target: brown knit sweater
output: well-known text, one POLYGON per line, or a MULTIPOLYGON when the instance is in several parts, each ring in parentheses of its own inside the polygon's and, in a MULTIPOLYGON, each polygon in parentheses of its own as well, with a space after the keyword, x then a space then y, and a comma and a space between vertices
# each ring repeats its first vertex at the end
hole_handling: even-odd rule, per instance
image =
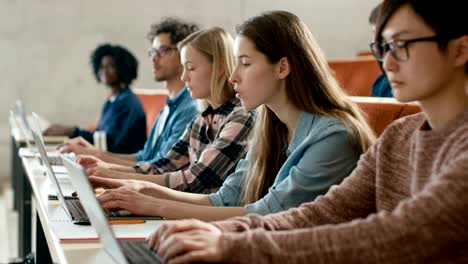
POLYGON ((252 215, 214 223, 224 231, 220 241, 224 262, 259 263, 461 263, 468 263, 468 109, 467 109, 442 130, 436 131, 427 130, 428 125, 423 113, 398 120, 389 127, 370 150, 362 156, 354 172, 338 186, 333 186, 326 195, 318 197, 314 202, 304 204, 298 208, 264 217, 252 215))

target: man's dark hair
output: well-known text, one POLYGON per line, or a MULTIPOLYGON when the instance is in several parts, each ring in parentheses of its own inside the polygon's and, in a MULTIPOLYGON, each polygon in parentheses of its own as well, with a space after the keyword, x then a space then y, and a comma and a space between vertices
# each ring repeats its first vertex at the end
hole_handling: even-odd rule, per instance
MULTIPOLYGON (((405 5, 409 5, 413 10, 435 33, 439 37, 439 41, 437 43, 441 51, 445 51, 450 40, 453 39, 468 35, 468 23, 466 23, 466 10, 468 10, 468 1, 452 0, 447 0, 443 1, 437 0, 385 0, 382 5, 376 27, 376 32, 375 39, 377 43, 382 42, 382 32, 388 21, 399 8, 405 5)), ((465 65, 465 73, 468 73, 468 62, 465 65)))
POLYGON ((198 24, 190 23, 186 22, 179 19, 173 18, 165 18, 160 22, 156 24, 151 25, 150 31, 147 35, 147 37, 151 42, 158 35, 162 33, 169 33, 170 35, 171 41, 174 46, 181 41, 194 32, 199 30, 198 24))
POLYGON ((376 35, 376 39, 380 40, 383 29, 392 15, 401 7, 408 4, 421 19, 443 40, 439 42, 439 46, 441 49, 445 49, 447 44, 450 39, 457 38, 468 34, 468 23, 466 23, 466 12, 468 9, 468 1, 452 0, 447 0, 443 1, 437 0, 385 0, 382 5, 380 14, 377 25, 376 35))
POLYGON ((369 16, 368 20, 370 25, 376 25, 377 23, 378 18, 380 14, 380 10, 382 5, 382 3, 379 4, 373 8, 369 16))
POLYGON ((97 47, 91 54, 91 62, 96 80, 100 83, 99 73, 101 62, 103 57, 107 56, 111 56, 113 58, 115 65, 118 79, 126 85, 128 85, 137 78, 138 66, 138 61, 134 55, 128 50, 122 46, 106 44, 102 44, 97 47))

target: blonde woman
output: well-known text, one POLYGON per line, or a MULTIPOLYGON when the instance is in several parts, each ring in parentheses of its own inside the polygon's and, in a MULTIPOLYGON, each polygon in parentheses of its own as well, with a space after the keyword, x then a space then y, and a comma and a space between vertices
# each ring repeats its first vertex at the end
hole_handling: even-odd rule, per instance
MULTIPOLYGON (((259 109, 249 154, 238 165, 235 173, 231 174, 218 192, 209 195, 185 193, 139 182, 129 181, 120 181, 90 177, 91 182, 96 185, 119 189, 106 191, 99 199, 104 207, 110 209, 124 209, 139 214, 157 215, 172 219, 193 218, 205 220, 214 220, 254 213, 265 215, 289 209, 323 194, 334 184, 340 183, 354 168, 361 153, 365 152, 374 140, 373 134, 357 108, 347 97, 330 72, 326 60, 309 32, 297 24, 291 24, 283 31, 267 30, 264 24, 252 25, 247 23, 240 27, 235 43, 236 65, 230 79, 235 85, 236 95, 246 110, 259 109), (129 203, 123 202, 120 198, 137 191, 143 196, 149 195, 154 197, 151 203, 143 204, 137 199, 129 203), (294 38, 298 43, 289 41, 294 38)), ((191 65, 186 62, 196 53, 196 47, 190 38, 182 43, 182 61, 187 71, 191 65)))
POLYGON ((133 173, 117 171, 106 169, 107 164, 93 157, 86 156, 77 158, 79 162, 86 167, 89 174, 104 177, 144 180, 174 189, 197 193, 210 193, 218 190, 228 175, 232 173, 240 159, 245 157, 247 150, 247 141, 254 122, 254 114, 245 110, 241 105, 240 100, 236 98, 233 86, 228 79, 234 67, 234 59, 232 51, 232 37, 220 27, 206 30, 198 31, 190 35, 185 41, 190 40, 193 44, 182 54, 184 65, 181 79, 185 82, 192 97, 203 100, 206 108, 190 123, 180 139, 173 145, 171 150, 162 158, 150 164, 143 164, 137 168, 141 173, 133 173), (189 52, 191 57, 186 57, 189 52))

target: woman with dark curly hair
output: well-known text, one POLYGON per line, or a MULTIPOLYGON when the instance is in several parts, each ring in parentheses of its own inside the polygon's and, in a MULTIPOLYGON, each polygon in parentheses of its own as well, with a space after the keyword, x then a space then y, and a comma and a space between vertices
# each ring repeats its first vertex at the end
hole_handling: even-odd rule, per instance
MULTIPOLYGON (((97 47, 93 52, 91 56, 91 63, 96 80, 105 84, 110 90, 109 96, 103 107, 102 113, 96 130, 105 134, 106 147, 108 151, 119 153, 133 153, 142 148, 146 140, 146 117, 142 106, 137 96, 130 90, 129 85, 137 78, 138 60, 126 48, 116 45, 104 44, 97 47)), ((93 144, 94 142, 93 132, 76 127, 72 127, 55 124, 44 131, 44 135, 65 135, 71 137, 76 137, 80 136, 93 144)))

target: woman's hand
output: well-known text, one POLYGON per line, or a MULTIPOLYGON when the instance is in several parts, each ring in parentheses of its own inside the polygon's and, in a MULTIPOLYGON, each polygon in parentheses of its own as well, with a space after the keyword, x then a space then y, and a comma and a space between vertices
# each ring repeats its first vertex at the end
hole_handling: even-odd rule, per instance
POLYGON ((82 137, 79 137, 68 140, 58 147, 58 150, 62 153, 68 153, 72 152, 78 155, 80 154, 95 155, 99 152, 95 147, 83 138, 82 137))
POLYGON ((115 179, 105 178, 93 176, 89 176, 88 179, 91 184, 94 188, 115 189, 120 188, 124 188, 138 192, 142 193, 143 191, 144 190, 148 188, 148 185, 154 185, 143 181, 138 180, 120 179, 115 179))
POLYGON ((149 238, 149 247, 155 251, 160 256, 171 264, 194 262, 218 262, 222 261, 222 253, 219 246, 219 242, 222 232, 214 225, 197 220, 185 220, 162 224, 149 238))
POLYGON ((136 215, 145 216, 160 216, 160 206, 163 201, 153 197, 138 193, 139 192, 123 187, 116 189, 109 189, 103 192, 98 198, 103 208, 113 211, 124 210, 136 215))
POLYGON ((94 156, 86 155, 79 155, 78 157, 77 155, 76 162, 78 163, 86 169, 92 168, 98 166, 96 167, 106 168, 106 169, 110 167, 110 164, 101 160, 98 158, 94 156))

